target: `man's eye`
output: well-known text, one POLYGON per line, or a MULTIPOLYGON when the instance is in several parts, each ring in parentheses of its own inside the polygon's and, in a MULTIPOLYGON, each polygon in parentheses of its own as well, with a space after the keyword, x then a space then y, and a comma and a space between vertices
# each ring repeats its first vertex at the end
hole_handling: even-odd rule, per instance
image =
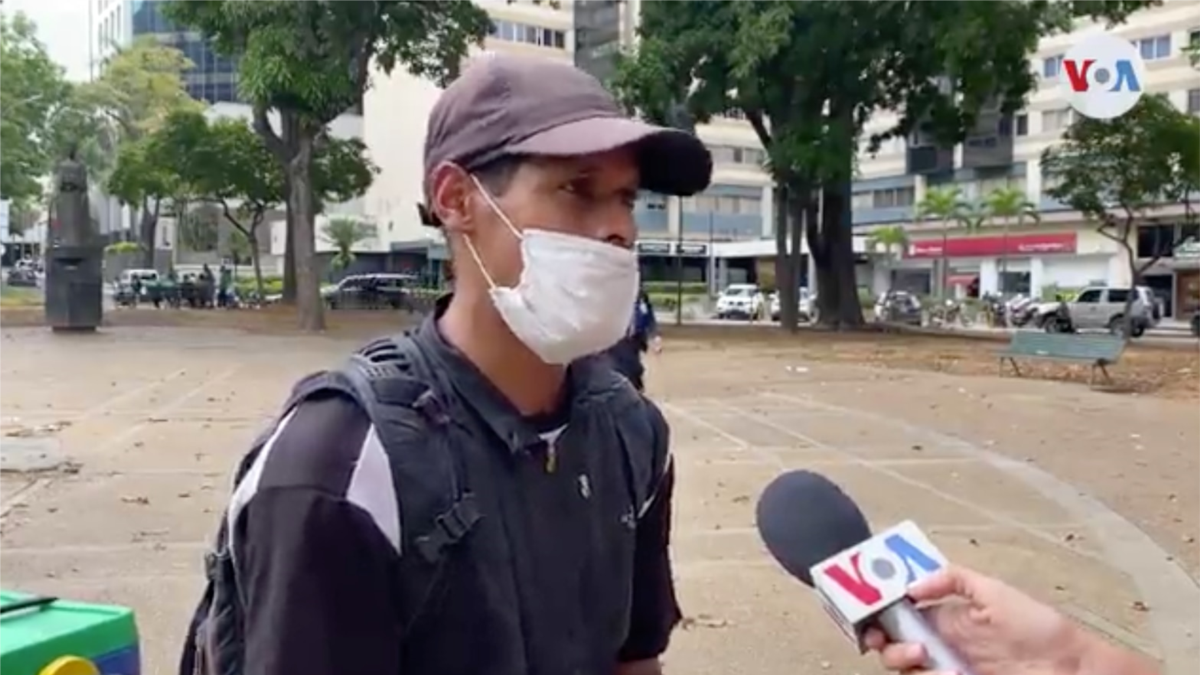
POLYGON ((565 184, 562 188, 563 191, 576 196, 587 197, 591 196, 591 191, 587 185, 578 181, 573 181, 565 184))

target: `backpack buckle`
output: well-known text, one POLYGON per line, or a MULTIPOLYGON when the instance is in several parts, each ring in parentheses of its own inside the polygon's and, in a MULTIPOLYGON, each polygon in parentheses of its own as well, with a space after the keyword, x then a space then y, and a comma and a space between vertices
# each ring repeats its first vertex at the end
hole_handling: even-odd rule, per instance
POLYGON ((214 551, 209 551, 204 554, 203 562, 206 578, 210 581, 214 580, 216 577, 218 565, 218 556, 214 551))
POLYGON ((416 546, 426 560, 431 563, 435 563, 439 560, 444 549, 458 542, 467 535, 482 516, 473 493, 465 493, 449 510, 436 518, 433 531, 416 539, 416 546))
POLYGON ((431 423, 436 426, 444 426, 450 422, 450 418, 445 409, 441 401, 432 389, 427 389, 421 394, 420 394, 412 404, 412 408, 417 411, 431 423))

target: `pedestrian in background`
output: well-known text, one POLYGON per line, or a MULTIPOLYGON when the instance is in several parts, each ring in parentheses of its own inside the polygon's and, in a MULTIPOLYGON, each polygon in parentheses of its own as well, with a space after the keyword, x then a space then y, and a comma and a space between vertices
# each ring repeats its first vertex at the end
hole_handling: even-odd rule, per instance
POLYGON ((628 333, 606 352, 612 361, 614 368, 628 379, 638 391, 644 391, 644 366, 641 355, 652 349, 656 354, 661 352, 662 345, 654 309, 643 287, 639 291, 628 333))

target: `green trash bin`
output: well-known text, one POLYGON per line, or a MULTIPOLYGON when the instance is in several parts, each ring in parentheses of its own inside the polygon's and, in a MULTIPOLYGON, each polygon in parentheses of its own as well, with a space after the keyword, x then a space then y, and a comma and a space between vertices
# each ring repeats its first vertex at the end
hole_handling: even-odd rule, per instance
POLYGON ((127 608, 67 601, 0 590, 0 673, 6 675, 140 675, 139 641, 133 611, 127 608))

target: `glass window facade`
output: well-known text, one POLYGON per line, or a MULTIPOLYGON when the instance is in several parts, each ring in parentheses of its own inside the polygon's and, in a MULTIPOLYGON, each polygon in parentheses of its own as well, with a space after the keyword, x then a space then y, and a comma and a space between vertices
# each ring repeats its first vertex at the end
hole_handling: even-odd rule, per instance
POLYGON ((154 35, 164 44, 178 48, 195 66, 184 74, 185 86, 191 97, 211 103, 238 102, 236 61, 219 55, 203 40, 194 34, 179 31, 162 12, 164 2, 160 0, 139 0, 131 3, 133 36, 154 35))
POLYGON ((575 48, 574 61, 576 66, 603 81, 610 79, 615 72, 616 58, 620 44, 620 8, 618 0, 577 0, 574 4, 574 20, 575 48))

